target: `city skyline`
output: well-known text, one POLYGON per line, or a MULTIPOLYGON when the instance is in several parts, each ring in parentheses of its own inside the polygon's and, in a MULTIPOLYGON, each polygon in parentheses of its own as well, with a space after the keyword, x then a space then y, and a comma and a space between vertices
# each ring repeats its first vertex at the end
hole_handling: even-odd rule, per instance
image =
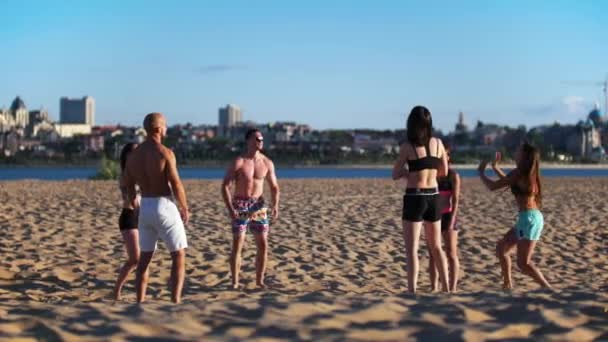
MULTIPOLYGON (((0 113, 8 112, 17 100, 24 109, 22 116, 39 116, 42 111, 47 122, 66 126, 81 126, 85 125, 91 127, 117 126, 132 127, 143 127, 143 122, 126 123, 121 121, 96 123, 94 117, 96 103, 92 96, 86 95, 79 98, 72 98, 65 96, 60 97, 59 113, 55 115, 49 112, 47 106, 30 107, 21 96, 17 95, 12 101, 10 106, 0 105, 0 113), (74 121, 60 119, 62 116, 61 107, 66 101, 70 101, 79 106, 85 106, 88 108, 80 107, 76 107, 77 113, 69 114, 79 118, 74 121), (92 110, 84 104, 88 101, 92 103, 92 110)), ((168 126, 191 124, 195 126, 214 126, 221 130, 234 125, 252 123, 260 125, 292 122, 301 125, 306 125, 315 130, 393 130, 405 129, 405 127, 387 128, 363 127, 325 127, 321 128, 312 126, 309 122, 282 118, 276 120, 264 122, 243 115, 241 108, 236 103, 222 105, 216 109, 215 122, 172 122, 168 121, 168 126)), ((574 116, 574 121, 570 122, 550 121, 531 125, 527 125, 523 123, 503 124, 499 122, 485 121, 478 118, 472 119, 462 111, 455 113, 446 130, 434 125, 434 129, 440 130, 442 134, 450 134, 456 132, 461 127, 474 128, 478 122, 495 125, 516 128, 523 125, 528 129, 538 127, 551 125, 555 122, 566 125, 572 125, 582 122, 586 122, 592 115, 600 115, 598 120, 608 120, 608 116, 604 116, 597 101, 589 110, 583 109, 579 116, 574 116)), ((142 119, 146 116, 142 113, 142 119)))
POLYGON ((267 1, 254 5, 244 2, 213 4, 183 2, 181 7, 132 1, 125 4, 113 1, 76 3, 14 2, 7 3, 7 13, 21 13, 33 21, 10 15, 1 25, 2 50, 14 52, 0 55, 0 65, 4 65, 0 87, 0 106, 8 107, 15 95, 20 95, 31 109, 46 107, 54 120, 59 120, 59 97, 89 94, 96 99, 96 120, 99 125, 114 123, 140 125, 142 116, 151 111, 163 111, 172 123, 216 124, 218 107, 231 102, 241 106, 244 119, 258 122, 295 121, 309 124, 318 129, 337 128, 399 129, 405 127, 405 118, 413 105, 426 105, 433 112, 435 126, 443 131, 452 131, 459 110, 465 112, 469 125, 478 120, 513 126, 524 124, 528 127, 557 121, 567 124, 583 119, 597 101, 603 104, 601 88, 572 85, 570 81, 604 81, 608 68, 605 61, 608 50, 602 39, 608 32, 600 13, 608 13, 608 4, 596 0, 583 3, 503 1, 489 5, 477 0, 456 5, 441 1, 428 5, 387 1, 380 6, 356 2, 289 4, 267 1))

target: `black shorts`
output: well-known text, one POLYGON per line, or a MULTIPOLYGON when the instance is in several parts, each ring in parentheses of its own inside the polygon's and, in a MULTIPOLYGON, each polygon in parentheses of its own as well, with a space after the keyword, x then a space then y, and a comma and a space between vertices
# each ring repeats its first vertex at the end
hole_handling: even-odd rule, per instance
POLYGON ((120 215, 119 220, 119 230, 137 229, 138 225, 138 211, 133 209, 123 208, 120 215))
MULTIPOLYGON (((450 213, 446 213, 442 214, 441 219, 441 232, 449 230, 450 226, 450 223, 452 218, 453 212, 448 212, 450 213)), ((454 227, 455 232, 457 229, 458 231, 458 226, 455 222, 454 227)))
POLYGON ((441 220, 440 199, 437 189, 406 189, 406 193, 404 196, 403 210, 402 219, 411 222, 419 222, 423 221, 434 222, 441 220))

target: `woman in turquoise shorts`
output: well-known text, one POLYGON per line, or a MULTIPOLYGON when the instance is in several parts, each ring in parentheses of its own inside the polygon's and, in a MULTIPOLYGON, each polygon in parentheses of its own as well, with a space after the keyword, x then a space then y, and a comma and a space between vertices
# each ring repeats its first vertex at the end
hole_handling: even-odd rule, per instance
POLYGON ((498 154, 493 166, 499 180, 491 180, 484 174, 487 166, 486 160, 481 162, 478 169, 481 180, 492 191, 509 187, 517 202, 519 211, 518 218, 514 228, 510 229, 497 244, 496 253, 501 265, 503 280, 503 288, 510 290, 513 286, 511 271, 511 256, 516 248, 517 252, 517 265, 523 273, 531 277, 543 287, 551 287, 540 271, 531 261, 533 252, 542 232, 544 223, 541 208, 542 196, 539 166, 540 162, 540 154, 538 149, 528 143, 523 143, 516 154, 516 168, 506 175, 497 165, 500 158, 498 154))

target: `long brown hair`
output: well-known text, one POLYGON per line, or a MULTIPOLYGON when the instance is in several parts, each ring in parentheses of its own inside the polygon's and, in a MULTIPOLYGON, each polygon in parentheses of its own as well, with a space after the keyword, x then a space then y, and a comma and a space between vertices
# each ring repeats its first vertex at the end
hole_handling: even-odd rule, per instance
POLYGON ((121 172, 124 172, 126 165, 127 159, 129 155, 137 146, 137 144, 133 143, 127 143, 122 149, 120 155, 120 164, 121 172))
POLYGON ((542 207, 542 189, 540 175, 540 150, 527 142, 524 142, 521 146, 521 155, 519 159, 517 167, 520 173, 520 179, 524 181, 528 188, 528 193, 534 195, 538 207, 542 207))
POLYGON ((432 119, 430 111, 425 106, 415 106, 410 113, 407 122, 407 139, 414 147, 419 146, 424 146, 428 144, 432 134, 432 119))

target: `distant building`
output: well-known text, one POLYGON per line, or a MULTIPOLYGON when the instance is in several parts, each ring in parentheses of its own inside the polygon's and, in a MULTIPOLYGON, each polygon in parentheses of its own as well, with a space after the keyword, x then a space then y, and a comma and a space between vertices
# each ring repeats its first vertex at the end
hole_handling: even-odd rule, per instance
POLYGON ((588 120, 592 121, 595 126, 595 127, 599 127, 603 122, 603 118, 600 111, 599 104, 596 103, 595 108, 589 112, 588 116, 588 120))
POLYGON ((89 96, 85 96, 80 99, 71 99, 63 96, 60 100, 60 124, 84 124, 92 126, 94 125, 95 108, 95 102, 93 98, 89 96))
POLYGON ((229 104, 225 107, 219 109, 219 115, 218 136, 229 136, 230 129, 236 126, 243 121, 242 116, 242 112, 240 108, 234 105, 229 104))
POLYGON ((92 126, 87 124, 54 124, 54 128, 60 138, 70 138, 76 135, 87 135, 91 134, 92 130, 92 126))
POLYGON ((0 135, 0 147, 4 156, 11 156, 16 154, 20 150, 21 142, 23 138, 23 134, 18 130, 14 130, 0 135))
POLYGON ((458 116, 458 121, 456 125, 455 126, 455 133, 464 133, 468 131, 468 128, 464 120, 464 113, 461 111, 458 116))
POLYGON ((102 135, 98 135, 93 134, 89 135, 86 135, 82 136, 81 141, 85 151, 90 152, 99 152, 104 151, 105 143, 105 137, 102 135))
POLYGON ((30 122, 26 130, 26 136, 33 138, 39 138, 46 137, 51 132, 55 130, 54 124, 46 120, 30 122))
POLYGON ((35 110, 29 111, 29 123, 35 122, 38 121, 49 121, 49 116, 48 111, 44 108, 39 109, 41 110, 35 110))
POLYGON ((7 132, 11 130, 15 125, 15 121, 12 115, 9 111, 4 108, 0 108, 0 133, 7 132))
POLYGON ((29 111, 29 123, 25 129, 25 133, 26 137, 33 137, 37 136, 38 132, 42 130, 48 130, 52 129, 52 123, 49 119, 48 111, 42 107, 40 110, 35 110, 29 111))
POLYGON ((353 141, 352 150, 358 151, 361 153, 368 151, 387 153, 387 154, 397 150, 398 146, 398 141, 394 138, 381 138, 373 139, 370 135, 364 134, 354 134, 353 141))
POLYGON ((23 100, 22 100, 18 95, 13 101, 10 107, 9 111, 13 118, 16 126, 24 128, 28 125, 29 121, 29 113, 25 104, 23 100))
POLYGON ((594 152, 599 151, 601 147, 601 135, 598 129, 595 125, 592 120, 588 118, 587 120, 579 122, 576 126, 575 134, 570 135, 567 139, 567 149, 569 153, 578 158, 591 159, 593 158, 594 152))
POLYGON ((304 137, 309 134, 311 130, 310 126, 306 125, 298 124, 294 122, 277 122, 270 126, 272 132, 274 133, 275 139, 273 139, 277 142, 297 142, 305 140, 304 137))
POLYGON ((477 146, 487 146, 494 145, 497 140, 500 141, 504 135, 505 131, 504 127, 499 126, 495 124, 484 124, 479 121, 477 126, 473 132, 473 144, 477 146))

